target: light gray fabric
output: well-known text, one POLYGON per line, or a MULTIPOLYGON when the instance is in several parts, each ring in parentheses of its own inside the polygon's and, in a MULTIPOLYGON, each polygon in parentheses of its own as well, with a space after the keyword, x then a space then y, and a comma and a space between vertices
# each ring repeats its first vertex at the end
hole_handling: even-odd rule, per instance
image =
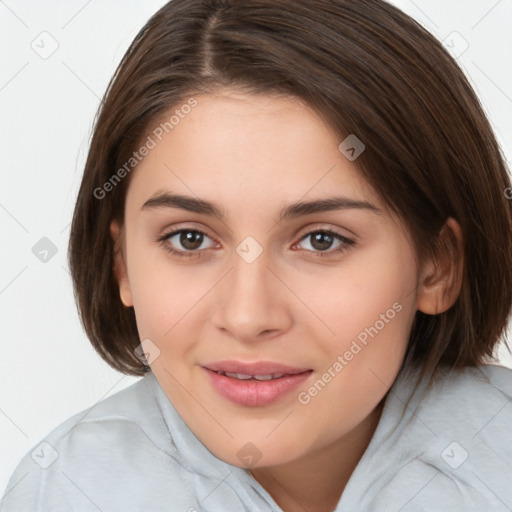
MULTIPOLYGON (((167 398, 153 374, 149 373, 133 385, 67 420, 48 435, 25 455, 11 477, 0 505, 0 512, 119 512, 139 511, 164 512, 253 512, 282 511, 247 470, 229 465, 215 457, 190 431, 167 398), (57 452, 58 458, 45 469, 41 467, 49 464, 57 452)), ((335 512, 418 512, 422 511, 477 512, 512 511, 512 371, 498 366, 486 366, 443 375, 426 394, 421 386, 403 413, 416 378, 402 372, 389 393, 377 430, 345 489, 335 512)))

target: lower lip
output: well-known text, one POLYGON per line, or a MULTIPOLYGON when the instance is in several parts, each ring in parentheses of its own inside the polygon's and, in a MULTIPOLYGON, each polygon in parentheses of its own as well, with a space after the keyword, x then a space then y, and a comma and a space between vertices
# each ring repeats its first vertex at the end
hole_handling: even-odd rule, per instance
POLYGON ((202 368, 207 374, 213 386, 220 395, 236 404, 253 407, 261 407, 272 403, 291 392, 307 380, 312 373, 312 370, 300 374, 283 376, 281 378, 263 381, 252 380, 240 380, 222 375, 208 369, 202 368))

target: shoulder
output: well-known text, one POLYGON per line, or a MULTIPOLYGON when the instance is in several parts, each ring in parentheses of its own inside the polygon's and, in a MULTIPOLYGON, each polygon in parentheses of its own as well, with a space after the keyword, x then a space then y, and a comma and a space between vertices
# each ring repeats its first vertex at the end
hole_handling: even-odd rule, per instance
POLYGON ((111 396, 72 416, 53 430, 29 450, 21 460, 11 476, 0 505, 0 511, 4 512, 31 510, 70 510, 80 506, 80 510, 97 510, 93 503, 105 501, 104 491, 126 485, 124 492, 136 494, 137 473, 158 471, 158 466, 172 464, 173 445, 152 389, 152 374, 147 376, 111 396))
POLYGON ((398 396, 402 392, 402 399, 411 396, 410 407, 409 431, 417 433, 422 432, 436 441, 432 446, 439 446, 446 441, 450 441, 446 452, 442 452, 442 458, 448 467, 455 465, 455 461, 450 461, 450 454, 459 450, 461 456, 466 452, 469 461, 469 449, 473 450, 472 461, 467 465, 472 467, 485 450, 498 454, 502 462, 512 467, 512 423, 512 370, 498 365, 484 365, 476 367, 468 368, 461 371, 440 371, 430 387, 425 382, 416 387, 414 380, 399 384, 395 390, 398 396))
MULTIPOLYGON (((493 365, 483 365, 477 367, 467 368, 461 371, 440 371, 431 386, 419 386, 412 397, 412 401, 423 415, 428 416, 430 422, 434 427, 447 428, 454 435, 466 436, 469 431, 483 439, 499 442, 508 435, 512 441, 512 429, 502 430, 496 438, 493 431, 511 420, 512 412, 512 370, 503 366, 493 365)), ((397 391, 405 396, 413 390, 412 381, 397 391)))
MULTIPOLYGON (((512 398, 512 369, 503 366, 492 364, 488 364, 475 367, 471 367, 460 371, 442 371, 439 376, 434 382, 434 387, 437 386, 444 390, 444 394, 447 398, 451 396, 450 387, 458 393, 469 386, 474 391, 480 393, 484 393, 487 397, 491 396, 512 398)), ((465 396, 467 401, 473 401, 473 395, 466 393, 465 396)))
POLYGON ((401 375, 392 388, 378 430, 378 445, 373 444, 373 457, 380 459, 376 465, 387 483, 377 494, 381 502, 403 506, 403 512, 418 510, 448 510, 452 511, 485 510, 512 510, 512 497, 509 490, 512 477, 512 370, 494 365, 484 365, 459 371, 440 371, 430 387, 423 383, 416 387, 414 372, 401 375))
POLYGON ((406 373, 396 381, 393 390, 405 397, 412 397, 414 402, 424 408, 428 407, 437 410, 444 407, 453 407, 457 409, 463 405, 473 410, 478 414, 482 414, 482 408, 487 409, 495 403, 504 403, 512 398, 512 370, 503 366, 487 364, 456 371, 440 369, 429 386, 426 381, 415 387, 417 382, 414 371, 406 373))

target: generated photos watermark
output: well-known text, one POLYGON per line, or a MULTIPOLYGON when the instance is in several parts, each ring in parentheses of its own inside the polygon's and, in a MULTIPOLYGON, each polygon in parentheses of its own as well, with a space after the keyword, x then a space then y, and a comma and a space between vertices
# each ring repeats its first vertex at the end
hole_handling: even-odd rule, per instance
POLYGON ((146 141, 140 146, 138 150, 133 152, 132 156, 100 187, 96 187, 93 192, 94 197, 99 200, 105 198, 108 193, 113 191, 116 186, 148 155, 150 151, 156 147, 158 143, 162 141, 164 134, 170 133, 192 110, 198 103, 196 99, 192 97, 186 103, 175 109, 173 114, 165 121, 159 124, 147 137, 146 141))
POLYGON ((317 396, 327 385, 330 382, 367 346, 370 337, 372 340, 388 324, 403 308, 401 303, 395 302, 392 307, 386 310, 373 325, 362 330, 351 342, 349 349, 344 352, 343 355, 338 355, 336 360, 314 383, 307 391, 303 391, 298 394, 298 401, 303 405, 309 404, 313 398, 317 396))

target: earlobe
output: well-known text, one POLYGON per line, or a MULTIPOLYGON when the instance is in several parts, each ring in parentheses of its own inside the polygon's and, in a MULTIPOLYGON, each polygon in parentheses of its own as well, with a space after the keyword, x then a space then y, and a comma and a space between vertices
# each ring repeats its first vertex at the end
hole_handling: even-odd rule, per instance
POLYGON ((125 307, 133 307, 133 300, 126 267, 123 245, 124 234, 117 221, 113 220, 110 226, 110 232, 114 242, 114 259, 112 268, 119 287, 120 298, 125 307))
POLYGON ((460 293, 462 285, 464 260, 463 255, 463 240, 461 228, 455 219, 449 217, 439 234, 439 249, 434 257, 425 263, 420 276, 417 300, 417 309, 427 314, 434 315, 442 313, 449 309, 456 301, 460 293))

